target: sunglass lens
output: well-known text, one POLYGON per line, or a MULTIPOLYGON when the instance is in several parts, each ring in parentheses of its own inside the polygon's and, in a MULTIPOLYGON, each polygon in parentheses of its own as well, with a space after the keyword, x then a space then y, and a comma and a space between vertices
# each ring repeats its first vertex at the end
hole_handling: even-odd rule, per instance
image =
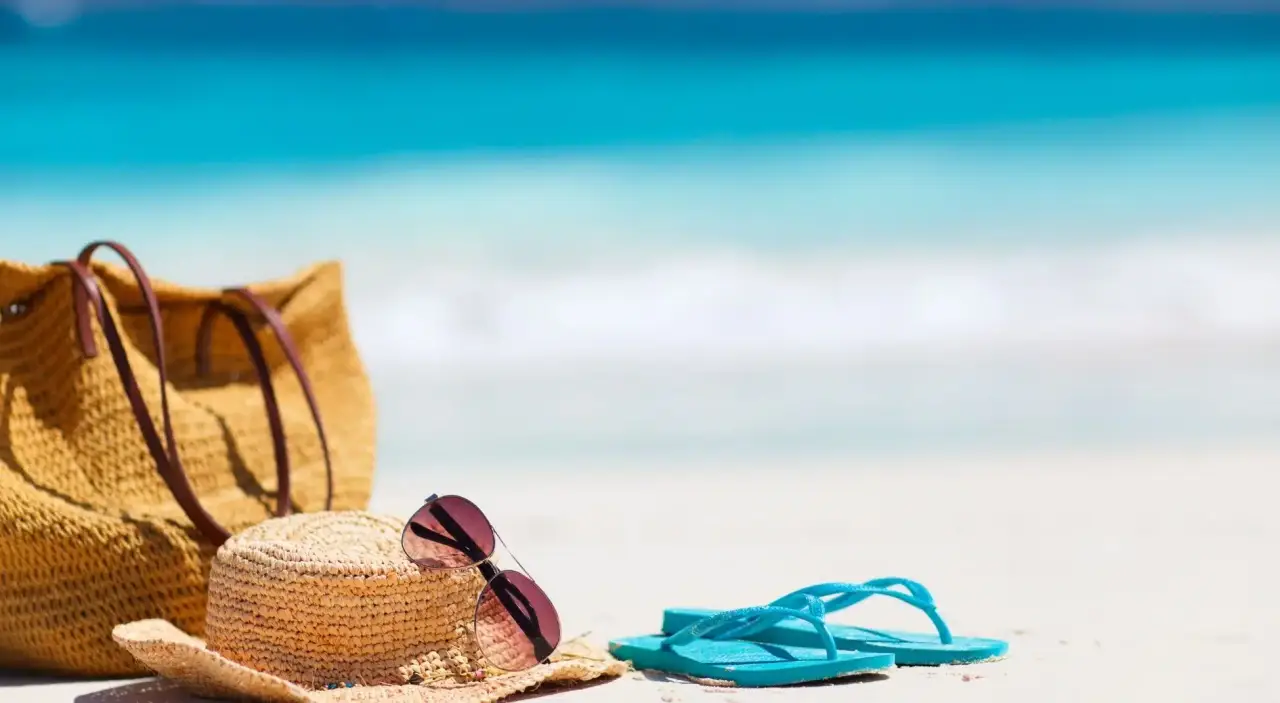
POLYGON ((468 500, 457 496, 445 496, 430 501, 416 512, 407 524, 402 536, 402 544, 405 552, 414 563, 424 568, 451 569, 471 566, 483 561, 493 554, 495 543, 494 530, 481 510, 468 500))
POLYGON ((475 626, 476 639, 485 657, 493 666, 508 671, 518 671, 530 668, 546 660, 560 643, 560 624, 557 612, 544 591, 525 575, 515 571, 503 571, 496 575, 482 591, 477 607, 475 626))

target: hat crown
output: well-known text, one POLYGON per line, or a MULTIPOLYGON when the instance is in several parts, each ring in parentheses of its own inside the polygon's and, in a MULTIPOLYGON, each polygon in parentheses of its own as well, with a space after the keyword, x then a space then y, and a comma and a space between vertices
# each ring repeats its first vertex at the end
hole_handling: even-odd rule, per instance
POLYGON ((265 522, 233 537, 218 550, 210 575, 206 635, 208 648, 240 664, 314 689, 349 682, 367 685, 399 684, 448 678, 463 680, 483 666, 471 635, 475 605, 483 580, 476 569, 424 573, 404 555, 400 542, 403 523, 395 519, 358 512, 295 515, 265 522))

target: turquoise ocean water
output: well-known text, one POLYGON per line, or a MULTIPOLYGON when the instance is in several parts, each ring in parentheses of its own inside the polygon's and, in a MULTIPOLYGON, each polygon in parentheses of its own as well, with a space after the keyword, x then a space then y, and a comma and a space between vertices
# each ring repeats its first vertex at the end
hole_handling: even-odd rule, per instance
POLYGON ((564 459, 574 457, 832 452, 1268 437, 1280 421, 1274 354, 1280 334, 1280 16, 1083 13, 873 13, 860 15, 631 13, 452 14, 419 10, 201 8, 28 18, 0 14, 0 240, 8 257, 39 261, 64 256, 89 237, 110 236, 134 245, 157 275, 211 285, 282 274, 318 257, 345 259, 355 330, 379 390, 385 455, 393 463, 564 459))

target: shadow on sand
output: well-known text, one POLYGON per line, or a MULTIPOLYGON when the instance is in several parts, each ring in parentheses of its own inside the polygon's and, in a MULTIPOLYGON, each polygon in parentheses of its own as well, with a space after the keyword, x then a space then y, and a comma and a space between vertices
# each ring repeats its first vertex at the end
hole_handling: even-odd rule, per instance
MULTIPOLYGON (((866 673, 828 680, 789 685, 785 687, 771 687, 771 691, 783 688, 805 688, 862 684, 888 680, 889 676, 882 673, 866 673)), ((737 688, 731 684, 711 681, 698 680, 654 671, 642 671, 644 678, 651 682, 657 683, 704 686, 710 688, 723 688, 730 690, 737 688)))
POLYGON ((154 680, 131 683, 113 688, 81 695, 75 698, 75 703, 200 703, 201 699, 195 697, 181 689, 177 684, 168 681, 154 680))

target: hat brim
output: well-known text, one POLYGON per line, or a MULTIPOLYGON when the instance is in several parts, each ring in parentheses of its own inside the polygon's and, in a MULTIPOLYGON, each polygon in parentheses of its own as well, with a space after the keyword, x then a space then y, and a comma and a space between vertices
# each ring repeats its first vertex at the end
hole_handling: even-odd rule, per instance
POLYGON ((439 684, 363 686, 330 690, 308 690, 278 677, 245 667, 207 648, 204 642, 183 632, 165 620, 145 620, 118 626, 113 631, 113 639, 140 662, 162 677, 176 682, 198 696, 273 703, 336 703, 342 701, 378 703, 489 703, 549 683, 585 682, 604 676, 619 676, 627 670, 627 664, 611 659, 565 658, 525 670, 469 683, 448 682, 439 684))

